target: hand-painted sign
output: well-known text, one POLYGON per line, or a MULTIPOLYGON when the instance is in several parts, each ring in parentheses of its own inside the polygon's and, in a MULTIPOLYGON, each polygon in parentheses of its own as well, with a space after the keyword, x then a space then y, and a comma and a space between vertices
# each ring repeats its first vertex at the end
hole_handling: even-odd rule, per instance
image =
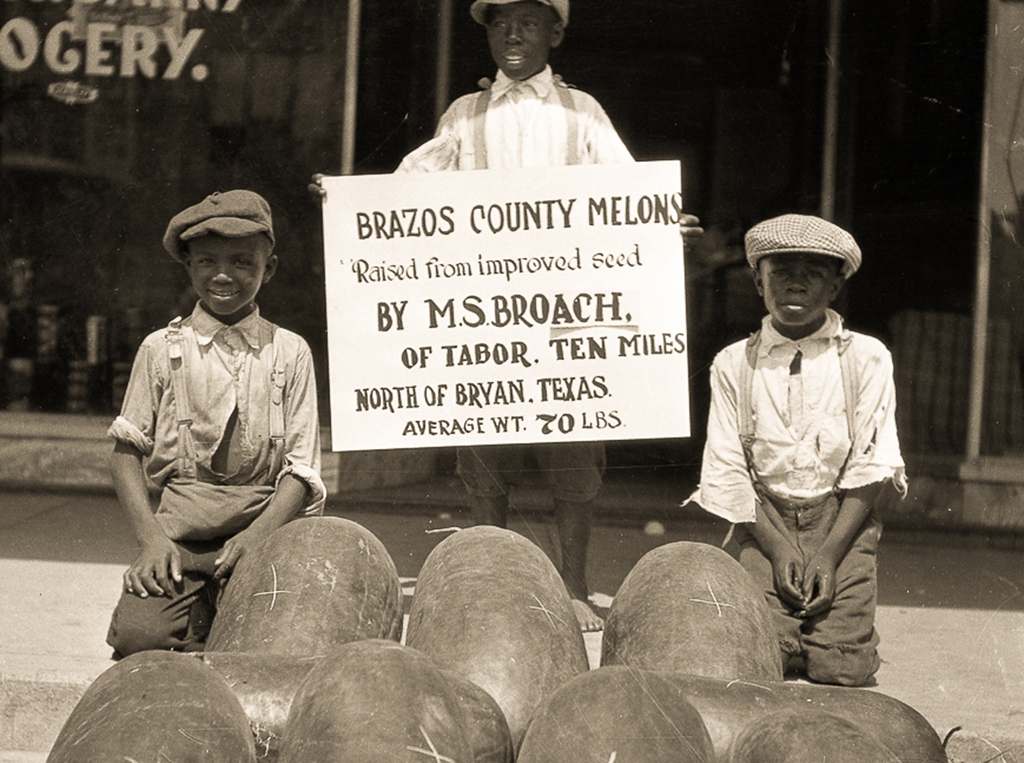
POLYGON ((325 178, 324 232, 332 436, 335 451, 479 444, 684 437, 689 435, 688 379, 682 246, 680 172, 678 161, 523 170, 325 178))

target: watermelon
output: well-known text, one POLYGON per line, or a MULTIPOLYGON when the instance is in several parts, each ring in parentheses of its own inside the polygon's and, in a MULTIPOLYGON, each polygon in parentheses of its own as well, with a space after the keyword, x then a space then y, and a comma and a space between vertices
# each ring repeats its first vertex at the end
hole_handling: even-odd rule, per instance
POLYGON ((360 639, 383 638, 397 641, 401 638, 403 600, 396 566, 382 543, 370 532, 357 523, 337 517, 313 517, 292 521, 272 533, 259 547, 242 557, 226 585, 205 647, 208 652, 268 653, 304 657, 322 656, 331 647, 360 639))
POLYGON ((705 543, 675 542, 656 547, 641 558, 623 581, 609 609, 602 641, 601 666, 620 665, 658 671, 675 671, 730 680, 763 681, 782 680, 781 654, 764 595, 749 573, 725 551, 705 543))
POLYGON ((100 675, 86 690, 61 729, 47 759, 47 763, 108 763, 115 761, 194 763, 251 763, 256 760, 254 741, 245 712, 225 679, 209 666, 191 656, 176 652, 146 650, 126 657, 100 675))
POLYGON ((473 763, 473 754, 464 729, 464 718, 452 686, 427 656, 390 640, 370 639, 337 646, 309 672, 296 694, 288 718, 279 759, 280 763, 422 763, 433 760, 449 760, 455 763, 473 763))
POLYGON ((411 606, 405 643, 431 657, 442 668, 475 683, 494 698, 506 718, 514 743, 517 747, 530 717, 542 700, 571 678, 590 669, 584 642, 567 590, 550 560, 537 545, 513 531, 491 526, 478 526, 458 531, 436 546, 422 565, 411 606))

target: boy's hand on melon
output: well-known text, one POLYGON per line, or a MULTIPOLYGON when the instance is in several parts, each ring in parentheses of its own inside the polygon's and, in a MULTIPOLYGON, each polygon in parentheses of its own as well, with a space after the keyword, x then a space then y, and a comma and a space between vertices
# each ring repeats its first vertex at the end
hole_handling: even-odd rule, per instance
POLYGON ((213 577, 218 580, 227 578, 244 554, 254 549, 264 541, 266 535, 252 527, 249 527, 228 540, 225 544, 219 556, 215 561, 216 569, 213 577))

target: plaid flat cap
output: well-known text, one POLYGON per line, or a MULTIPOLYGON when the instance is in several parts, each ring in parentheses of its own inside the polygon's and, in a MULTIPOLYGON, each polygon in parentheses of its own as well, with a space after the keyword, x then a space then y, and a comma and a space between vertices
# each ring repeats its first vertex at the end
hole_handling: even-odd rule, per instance
POLYGON ((788 214, 764 221, 752 227, 745 236, 745 244, 747 259, 752 268, 756 268, 759 260, 766 255, 781 253, 808 253, 826 255, 844 260, 842 274, 845 279, 856 273, 862 262, 862 253, 852 235, 836 225, 818 217, 794 214, 788 214))
MULTIPOLYGON (((486 26, 487 22, 487 5, 501 5, 522 1, 520 0, 477 0, 470 6, 470 13, 473 19, 478 23, 486 26)), ((569 21, 569 0, 536 0, 536 2, 552 7, 565 27, 569 21)))
POLYGON ((163 239, 163 247, 177 260, 184 261, 186 252, 181 242, 212 233, 231 238, 236 238, 263 232, 270 240, 272 246, 275 242, 270 206, 266 200, 257 193, 246 190, 233 190, 224 193, 214 192, 199 203, 180 212, 171 219, 163 239))

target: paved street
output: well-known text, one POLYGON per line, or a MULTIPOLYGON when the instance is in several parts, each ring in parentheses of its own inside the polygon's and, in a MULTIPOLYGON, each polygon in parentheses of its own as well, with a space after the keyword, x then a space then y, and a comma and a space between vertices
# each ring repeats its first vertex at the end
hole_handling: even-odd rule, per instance
MULTIPOLYGON (((948 747, 952 759, 969 763, 1024 760, 1024 554, 1007 543, 979 537, 889 530, 880 551, 880 609, 878 617, 883 663, 875 690, 897 698, 921 712, 942 737, 958 726, 948 747)), ((0 606, 5 622, 0 634, 0 762, 39 762, 83 689, 112 663, 104 639, 109 614, 119 594, 121 574, 135 547, 112 496, 100 494, 0 493, 0 606)), ((676 520, 665 509, 678 495, 613 484, 608 487, 609 500, 629 502, 621 512, 605 504, 594 527, 589 575, 600 602, 608 604, 623 578, 642 555, 659 544, 681 540, 719 543, 724 528, 683 511, 676 520), (647 534, 643 528, 653 518, 666 526, 664 534, 647 534)), ((458 487, 444 481, 345 499, 329 510, 363 524, 383 541, 410 591, 424 558, 446 534, 442 529, 466 523, 458 508, 458 487)), ((539 499, 522 501, 528 510, 510 526, 551 552, 553 528, 539 499)), ((586 638, 592 661, 599 655, 600 636, 586 638)))

